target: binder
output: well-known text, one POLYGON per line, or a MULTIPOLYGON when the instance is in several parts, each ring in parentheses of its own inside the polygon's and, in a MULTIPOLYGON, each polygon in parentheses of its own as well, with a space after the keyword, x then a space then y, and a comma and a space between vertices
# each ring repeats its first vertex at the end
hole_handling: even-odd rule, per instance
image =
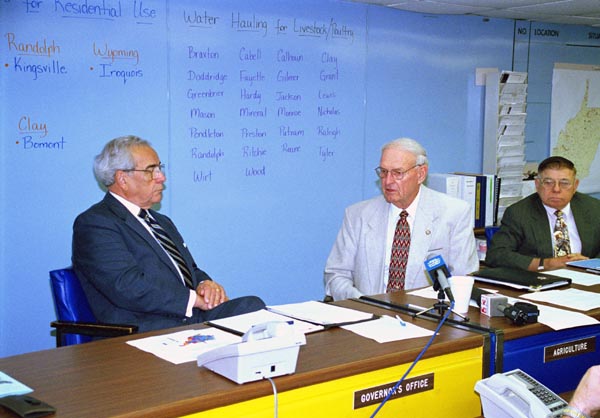
POLYGON ((574 261, 569 261, 565 263, 571 267, 582 269, 589 272, 600 273, 600 258, 592 258, 590 259, 574 261))
POLYGON ((480 228, 485 227, 485 221, 486 199, 486 177, 482 175, 475 175, 476 181, 475 211, 475 227, 480 228))
POLYGON ((457 175, 445 173, 429 173, 427 179, 427 186, 432 189, 448 195, 454 197, 461 199, 462 198, 461 189, 461 184, 462 182, 459 176, 457 175))
POLYGON ((470 274, 474 277, 475 281, 489 283, 530 291, 538 291, 550 289, 558 287, 567 286, 571 284, 571 279, 567 278, 543 273, 544 272, 534 272, 514 268, 500 267, 485 268, 470 274))
POLYGON ((486 213, 487 207, 486 203, 487 197, 487 176, 482 174, 459 172, 455 172, 454 174, 459 175, 465 182, 471 179, 469 186, 464 185, 463 192, 463 196, 464 200, 471 199, 465 194, 470 193, 466 187, 469 187, 472 183, 472 199, 474 224, 475 228, 482 228, 486 226, 486 213))
POLYGON ((485 212, 485 218, 483 227, 488 226, 496 225, 497 217, 497 197, 499 194, 499 179, 496 175, 492 174, 485 174, 486 180, 485 212))

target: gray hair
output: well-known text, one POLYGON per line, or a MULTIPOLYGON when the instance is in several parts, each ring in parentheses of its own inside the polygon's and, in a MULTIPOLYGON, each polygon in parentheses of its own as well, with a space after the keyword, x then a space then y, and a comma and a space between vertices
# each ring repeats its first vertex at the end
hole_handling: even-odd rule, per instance
POLYGON ((93 170, 97 180, 102 184, 107 187, 111 186, 115 181, 114 177, 117 170, 126 170, 135 168, 135 163, 131 151, 132 148, 139 146, 151 146, 149 142, 136 136, 129 135, 113 139, 106 144, 100 154, 95 157, 93 170))
POLYGON ((419 144, 416 140, 409 138, 403 137, 391 141, 383 145, 382 152, 386 150, 391 148, 400 149, 404 151, 408 152, 412 154, 416 157, 416 165, 428 165, 428 160, 426 151, 421 144, 419 144))

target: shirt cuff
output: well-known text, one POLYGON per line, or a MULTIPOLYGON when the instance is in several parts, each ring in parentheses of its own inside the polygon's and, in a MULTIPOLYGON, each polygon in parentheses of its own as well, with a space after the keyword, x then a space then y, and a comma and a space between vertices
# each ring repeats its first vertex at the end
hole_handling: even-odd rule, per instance
POLYGON ((186 312, 185 316, 189 318, 192 317, 193 313, 193 308, 196 301, 197 294, 194 290, 190 289, 190 293, 186 310, 186 312))

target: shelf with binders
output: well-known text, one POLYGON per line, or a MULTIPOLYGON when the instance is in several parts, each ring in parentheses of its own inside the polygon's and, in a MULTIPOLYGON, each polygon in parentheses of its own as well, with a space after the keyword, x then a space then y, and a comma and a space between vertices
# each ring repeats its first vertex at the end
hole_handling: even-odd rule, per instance
POLYGON ((472 213, 474 228, 483 228, 490 225, 495 225, 497 221, 497 216, 498 198, 500 190, 500 181, 498 176, 494 174, 485 174, 456 172, 454 173, 430 173, 427 178, 426 185, 433 189, 465 201, 470 205, 472 213))

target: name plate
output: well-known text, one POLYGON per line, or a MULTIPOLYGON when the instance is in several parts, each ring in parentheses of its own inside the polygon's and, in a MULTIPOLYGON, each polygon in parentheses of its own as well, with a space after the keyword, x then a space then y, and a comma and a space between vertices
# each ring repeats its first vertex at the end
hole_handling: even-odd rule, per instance
POLYGON ((552 361, 588 353, 592 353, 596 351, 596 336, 590 337, 550 346, 544 348, 544 363, 552 361))
MULTIPOLYGON (((354 410, 382 402, 398 382, 395 382, 389 383, 356 391, 354 393, 354 410)), ((390 400, 401 397, 407 396, 434 389, 434 373, 423 375, 404 380, 398 387, 390 397, 390 400)))

